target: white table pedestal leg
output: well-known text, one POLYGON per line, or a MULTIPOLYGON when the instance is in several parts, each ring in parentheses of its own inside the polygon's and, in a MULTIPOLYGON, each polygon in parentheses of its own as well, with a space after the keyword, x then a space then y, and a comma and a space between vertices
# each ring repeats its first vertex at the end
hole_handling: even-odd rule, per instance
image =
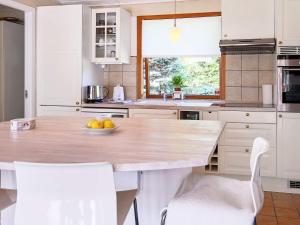
POLYGON ((160 171, 146 171, 142 173, 141 180, 141 187, 140 187, 137 199, 139 215, 139 219, 140 225, 147 225, 160 224, 160 212, 163 208, 167 206, 170 201, 176 193, 182 181, 188 174, 192 172, 192 168, 187 168, 185 169, 159 170, 160 171))

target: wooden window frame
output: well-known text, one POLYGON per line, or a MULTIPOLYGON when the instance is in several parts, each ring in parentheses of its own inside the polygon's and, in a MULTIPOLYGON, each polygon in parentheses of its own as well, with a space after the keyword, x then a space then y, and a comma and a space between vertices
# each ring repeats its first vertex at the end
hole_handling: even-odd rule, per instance
MULTIPOLYGON (((174 14, 159 15, 139 16, 137 18, 137 91, 137 98, 143 98, 143 72, 144 64, 142 54, 142 22, 145 20, 173 19, 176 18, 187 18, 208 17, 212 17, 221 16, 221 12, 208 12, 204 13, 200 13, 174 14)), ((226 58, 224 54, 221 54, 220 63, 220 95, 189 95, 185 97, 188 99, 221 99, 221 100, 225 99, 225 70, 226 58)), ((150 95, 149 90, 149 84, 148 65, 146 62, 145 68, 146 72, 145 76, 146 84, 146 98, 160 98, 163 96, 157 95, 150 95)))

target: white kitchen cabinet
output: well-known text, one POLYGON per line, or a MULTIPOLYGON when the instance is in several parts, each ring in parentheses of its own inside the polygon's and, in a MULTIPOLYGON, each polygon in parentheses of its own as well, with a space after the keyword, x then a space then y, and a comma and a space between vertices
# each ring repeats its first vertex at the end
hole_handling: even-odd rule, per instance
POLYGON ((239 111, 220 111, 219 114, 219 120, 227 122, 248 123, 276 123, 276 113, 274 112, 259 112, 239 111))
POLYGON ((137 118, 156 119, 178 119, 178 114, 177 110, 169 110, 151 109, 129 109, 129 117, 132 118, 137 118))
MULTIPOLYGON (((252 147, 222 146, 219 147, 220 155, 220 172, 227 174, 250 175, 251 174, 250 165, 250 161, 251 151, 252 147)), ((276 175, 276 151, 274 148, 270 148, 270 151, 264 155, 261 161, 261 172, 262 176, 272 177, 276 175)))
POLYGON ((205 120, 218 120, 218 112, 216 111, 203 111, 202 114, 202 119, 205 120))
POLYGON ((234 146, 252 146, 253 142, 256 137, 261 137, 266 139, 269 143, 271 147, 276 147, 276 124, 258 124, 236 123, 227 123, 221 137, 220 142, 221 145, 234 146))
POLYGON ((276 0, 276 35, 279 48, 281 46, 300 46, 300 31, 299 27, 300 15, 300 1, 298 0, 276 0))
POLYGON ((77 106, 81 104, 82 61, 82 17, 83 9, 81 5, 70 5, 66 6, 55 6, 39 7, 37 10, 37 99, 38 105, 50 105, 73 106, 77 106))
POLYGON ((90 7, 79 5, 60 5, 58 6, 50 6, 38 7, 37 12, 37 105, 52 106, 70 106, 77 107, 81 105, 82 97, 82 86, 90 84, 92 77, 98 76, 101 70, 100 66, 91 62, 91 16, 92 12, 90 7), (85 79, 82 78, 85 74, 85 79))
POLYGON ((72 107, 54 106, 39 106, 37 112, 38 110, 37 115, 40 116, 81 116, 81 108, 79 107, 72 107))
POLYGON ((94 63, 105 64, 114 64, 129 63, 130 59, 131 47, 131 17, 128 11, 124 9, 120 8, 96 8, 92 10, 92 60, 94 63))
POLYGON ((277 168, 278 177, 283 178, 296 179, 300 179, 300 165, 299 161, 300 157, 300 140, 299 136, 300 120, 300 113, 278 113, 277 135, 278 155, 277 160, 278 170, 277 168))
POLYGON ((219 141, 219 171, 225 174, 248 175, 250 174, 250 156, 254 140, 258 137, 263 137, 270 143, 270 151, 263 156, 262 165, 262 175, 272 177, 276 176, 276 145, 277 147, 276 138, 276 112, 228 111, 219 111, 218 116, 219 120, 226 122, 226 125, 219 141))
POLYGON ((222 6, 221 5, 222 16, 222 39, 243 39, 266 38, 274 38, 275 33, 274 30, 274 11, 275 5, 274 0, 249 0, 245 1, 237 0, 221 0, 222 6))

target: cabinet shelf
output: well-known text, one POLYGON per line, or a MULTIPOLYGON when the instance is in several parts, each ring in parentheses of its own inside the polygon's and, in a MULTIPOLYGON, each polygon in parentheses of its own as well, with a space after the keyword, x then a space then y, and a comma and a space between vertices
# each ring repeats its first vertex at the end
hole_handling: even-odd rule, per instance
POLYGON ((115 28, 118 26, 114 25, 99 25, 95 26, 95 28, 115 28))
POLYGON ((217 146, 210 160, 209 164, 205 166, 205 172, 208 173, 218 173, 219 171, 219 159, 218 150, 218 146, 217 146))
POLYGON ((95 45, 100 47, 109 46, 114 46, 117 44, 115 43, 105 43, 101 44, 97 43, 95 45))

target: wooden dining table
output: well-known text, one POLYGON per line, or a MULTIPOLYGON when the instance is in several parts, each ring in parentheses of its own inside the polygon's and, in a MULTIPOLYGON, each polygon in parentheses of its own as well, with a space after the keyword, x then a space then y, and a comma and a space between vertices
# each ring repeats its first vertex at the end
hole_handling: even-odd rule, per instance
MULTIPOLYGON (((36 121, 36 129, 24 131, 11 131, 9 122, 0 122, 0 161, 1 179, 0 208, 5 208, 14 202, 14 192, 16 185, 14 167, 14 161, 41 163, 76 163, 109 162, 113 165, 117 190, 121 193, 128 190, 131 197, 124 195, 119 205, 123 205, 126 209, 119 209, 123 212, 119 224, 123 224, 130 205, 124 203, 125 199, 129 202, 136 198, 141 199, 139 206, 141 210, 140 225, 147 225, 157 221, 159 215, 152 215, 153 220, 149 216, 155 212, 145 208, 142 199, 155 198, 155 191, 149 191, 147 176, 149 180, 162 179, 166 182, 169 178, 174 185, 165 190, 167 197, 165 205, 175 193, 182 179, 189 173, 193 167, 202 167, 208 164, 211 156, 216 147, 225 124, 220 121, 201 121, 150 119, 113 119, 118 128, 112 133, 105 135, 92 135, 84 128, 89 118, 67 117, 38 117, 36 121), (139 190, 133 194, 132 190, 139 190)), ((5 219, 5 215, 13 213, 1 213, 1 225, 7 225, 12 218, 5 219)), ((11 206, 1 212, 9 210, 11 206)), ((157 186, 161 189, 160 185, 158 181, 157 186)))

